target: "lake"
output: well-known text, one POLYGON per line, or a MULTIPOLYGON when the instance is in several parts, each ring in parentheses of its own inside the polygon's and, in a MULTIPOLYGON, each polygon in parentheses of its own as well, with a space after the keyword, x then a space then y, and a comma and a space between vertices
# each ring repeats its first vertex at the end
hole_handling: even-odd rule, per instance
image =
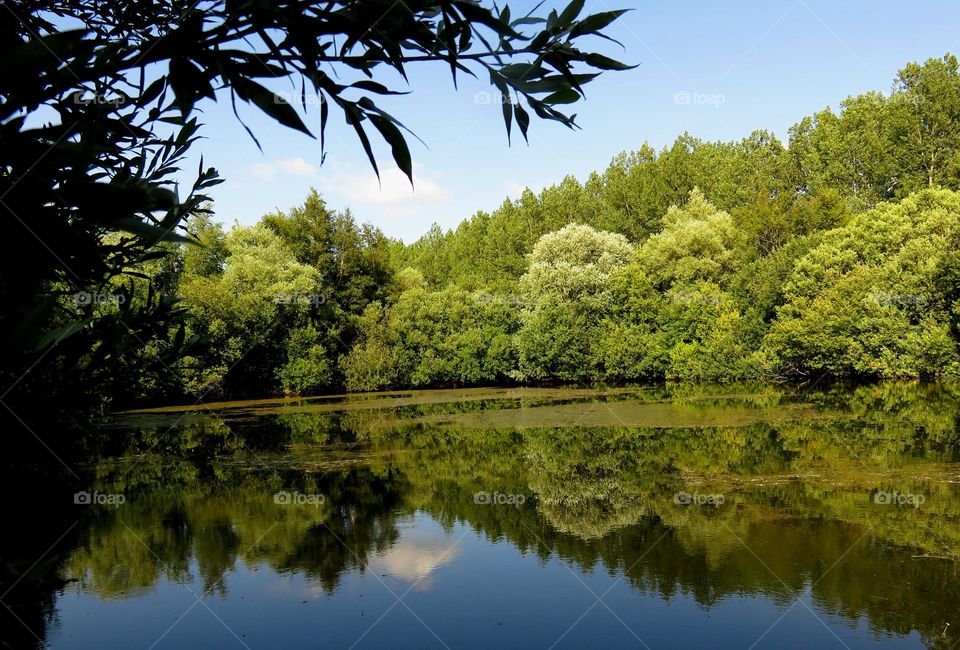
POLYGON ((226 403, 125 413, 103 422, 97 460, 82 468, 83 484, 49 490, 50 523, 26 526, 7 515, 5 554, 30 574, 5 588, 4 641, 12 647, 135 648, 955 648, 960 639, 960 385, 890 382, 866 387, 679 386, 594 389, 545 388, 439 390, 226 403))

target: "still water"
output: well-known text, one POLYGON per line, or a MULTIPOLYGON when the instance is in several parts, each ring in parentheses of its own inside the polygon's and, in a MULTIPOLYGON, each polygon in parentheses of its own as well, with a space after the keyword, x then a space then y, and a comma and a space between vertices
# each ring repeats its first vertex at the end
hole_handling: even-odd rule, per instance
POLYGON ((56 579, 20 581, 2 600, 11 607, 3 638, 11 645, 68 648, 960 648, 960 385, 887 384, 805 390, 764 386, 585 389, 485 389, 368 394, 345 397, 241 402, 123 414, 104 424, 101 458, 84 469, 84 484, 61 495, 63 516, 41 529, 10 525, 22 563, 61 538, 40 562, 56 579))

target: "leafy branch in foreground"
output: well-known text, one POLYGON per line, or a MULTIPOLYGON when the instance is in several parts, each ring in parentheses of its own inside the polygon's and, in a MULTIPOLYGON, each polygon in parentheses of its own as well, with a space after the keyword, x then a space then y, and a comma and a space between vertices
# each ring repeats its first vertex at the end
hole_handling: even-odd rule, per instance
MULTIPOLYGON (((239 97, 288 127, 313 135, 288 100, 257 81, 285 77, 299 83, 299 103, 306 112, 308 91, 319 96, 322 109, 320 135, 324 135, 331 105, 339 109, 356 133, 375 170, 377 166, 364 122, 372 126, 391 147, 395 162, 412 179, 410 153, 399 121, 376 105, 371 96, 405 94, 373 79, 383 65, 392 69, 406 81, 409 63, 446 62, 456 85, 458 73, 485 72, 501 96, 505 124, 509 134, 514 116, 525 138, 531 119, 521 100, 539 117, 575 127, 575 116, 556 108, 584 98, 583 86, 605 70, 625 70, 633 67, 596 52, 584 51, 577 46, 584 37, 595 36, 614 41, 602 31, 628 10, 617 10, 582 16, 585 0, 572 0, 560 14, 554 10, 544 17, 530 13, 514 18, 509 6, 488 8, 475 0, 429 1, 366 0, 362 2, 159 2, 149 12, 126 6, 114 7, 88 1, 52 3, 48 10, 54 15, 81 19, 90 28, 86 32, 57 32, 61 49, 87 53, 94 58, 65 64, 67 74, 83 82, 96 82, 102 72, 121 74, 137 69, 140 81, 128 84, 131 94, 140 95, 159 87, 144 87, 145 72, 152 64, 167 63, 168 74, 155 82, 170 85, 174 103, 184 116, 191 114, 198 100, 216 97, 216 91, 228 87, 232 103, 239 97), (104 69, 93 66, 98 48, 88 49, 90 42, 107 41, 114 47, 104 69), (364 78, 346 84, 338 81, 347 67, 364 78)), ((37 31, 52 32, 54 23, 37 18, 37 31)))

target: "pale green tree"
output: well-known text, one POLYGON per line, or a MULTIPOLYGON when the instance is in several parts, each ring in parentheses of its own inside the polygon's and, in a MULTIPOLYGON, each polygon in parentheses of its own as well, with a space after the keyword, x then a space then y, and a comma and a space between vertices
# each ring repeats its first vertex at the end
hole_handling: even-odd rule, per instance
POLYGON ((226 253, 222 272, 210 275, 186 275, 179 289, 191 311, 193 330, 209 342, 208 351, 202 356, 187 359, 185 363, 191 369, 187 376, 188 387, 195 392, 211 391, 223 380, 230 369, 239 363, 248 385, 262 388, 263 381, 272 381, 276 368, 285 363, 285 353, 276 341, 283 341, 288 331, 298 325, 305 325, 312 307, 323 300, 322 277, 317 269, 297 261, 293 252, 285 246, 279 236, 261 224, 253 227, 235 227, 225 236, 224 247, 226 253))
POLYGON ((525 296, 534 302, 558 302, 590 297, 601 297, 608 291, 611 272, 631 262, 633 249, 626 237, 618 234, 597 230, 587 225, 572 224, 541 237, 532 250, 528 271, 520 278, 520 287, 525 296))
POLYGON ((611 285, 612 275, 631 261, 634 249, 624 236, 579 224, 571 224, 553 233, 549 233, 540 238, 531 253, 529 269, 519 282, 525 306, 521 318, 522 325, 515 339, 520 366, 514 376, 521 379, 559 378, 565 380, 578 380, 596 375, 594 346, 599 323, 613 308, 611 285))
POLYGON ((700 190, 694 188, 684 205, 671 207, 663 219, 664 226, 662 231, 646 240, 637 252, 637 260, 657 287, 665 291, 675 287, 689 289, 700 282, 712 282, 722 285, 735 273, 737 263, 736 252, 739 234, 730 215, 718 209, 708 201, 700 190))

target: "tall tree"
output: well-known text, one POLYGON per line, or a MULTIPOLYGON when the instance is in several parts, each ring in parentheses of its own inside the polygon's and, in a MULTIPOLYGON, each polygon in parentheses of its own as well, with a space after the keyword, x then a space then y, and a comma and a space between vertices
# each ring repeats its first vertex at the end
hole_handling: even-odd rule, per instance
POLYGON ((893 110, 897 117, 895 124, 896 152, 904 157, 909 165, 902 182, 907 191, 913 191, 924 187, 945 186, 955 189, 957 172, 960 165, 960 75, 960 65, 956 56, 948 54, 939 59, 930 59, 923 64, 910 63, 899 72, 894 87, 893 110))

